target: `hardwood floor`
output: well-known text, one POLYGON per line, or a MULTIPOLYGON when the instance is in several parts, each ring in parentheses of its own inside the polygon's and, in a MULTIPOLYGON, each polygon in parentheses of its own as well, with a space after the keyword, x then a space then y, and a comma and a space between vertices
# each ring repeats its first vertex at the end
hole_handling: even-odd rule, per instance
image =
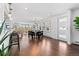
POLYGON ((13 46, 11 49, 12 55, 15 56, 79 56, 79 46, 77 45, 68 45, 67 43, 63 42, 53 39, 45 37, 44 38, 40 40, 35 40, 37 39, 33 40, 29 39, 27 35, 28 34, 24 34, 22 38, 21 40, 20 38, 20 50, 16 47, 18 46, 13 46))

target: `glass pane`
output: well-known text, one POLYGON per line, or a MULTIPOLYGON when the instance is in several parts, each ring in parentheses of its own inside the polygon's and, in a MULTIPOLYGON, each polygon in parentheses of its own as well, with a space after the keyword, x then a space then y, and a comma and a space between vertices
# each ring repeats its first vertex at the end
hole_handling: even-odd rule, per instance
POLYGON ((67 37, 67 17, 62 17, 60 18, 59 19, 59 38, 60 40, 64 40, 64 42, 67 37))

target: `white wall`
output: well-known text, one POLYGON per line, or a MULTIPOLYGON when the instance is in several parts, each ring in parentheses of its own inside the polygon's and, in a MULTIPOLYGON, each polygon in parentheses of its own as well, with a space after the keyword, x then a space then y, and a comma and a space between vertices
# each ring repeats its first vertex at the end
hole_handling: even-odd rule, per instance
POLYGON ((71 41, 70 35, 71 33, 70 29, 71 25, 71 22, 70 24, 71 20, 71 12, 72 11, 68 10, 64 12, 63 12, 60 14, 55 15, 50 18, 51 19, 47 21, 52 23, 49 23, 48 25, 52 24, 51 25, 51 27, 50 31, 45 33, 45 35, 51 37, 52 38, 59 39, 58 34, 59 36, 58 29, 59 18, 65 16, 67 17, 67 29, 66 34, 67 38, 63 41, 67 41, 69 44, 71 41))
POLYGON ((47 25, 51 25, 50 31, 46 31, 45 35, 50 37, 53 38, 57 39, 57 18, 58 17, 54 16, 50 18, 51 19, 47 21, 52 23, 50 23, 47 25))
POLYGON ((76 41, 79 42, 79 32, 76 28, 75 30, 73 19, 74 20, 76 16, 79 16, 79 9, 76 9, 72 10, 72 42, 75 43, 76 41))

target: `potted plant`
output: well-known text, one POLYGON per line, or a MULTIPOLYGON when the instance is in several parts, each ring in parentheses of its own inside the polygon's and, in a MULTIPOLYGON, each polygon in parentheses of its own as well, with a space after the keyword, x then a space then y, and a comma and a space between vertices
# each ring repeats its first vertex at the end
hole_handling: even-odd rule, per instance
POLYGON ((75 23, 75 25, 74 25, 76 29, 78 29, 79 31, 79 16, 76 16, 74 21, 75 23))
MULTIPOLYGON (((2 47, 0 49, 0 56, 4 56, 9 55, 9 51, 7 50, 8 51, 4 51, 9 48, 9 46, 5 47, 4 48, 4 43, 3 43, 10 34, 11 33, 7 33, 10 31, 7 31, 0 40, 0 44, 2 47)), ((2 32, 4 26, 5 20, 4 20, 0 28, 0 36, 2 32)))

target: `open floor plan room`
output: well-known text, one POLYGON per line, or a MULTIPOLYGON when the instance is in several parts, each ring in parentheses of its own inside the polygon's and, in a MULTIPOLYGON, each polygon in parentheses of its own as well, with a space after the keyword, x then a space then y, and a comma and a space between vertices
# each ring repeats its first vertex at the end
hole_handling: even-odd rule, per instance
POLYGON ((79 3, 0 3, 0 56, 79 56, 79 3))

